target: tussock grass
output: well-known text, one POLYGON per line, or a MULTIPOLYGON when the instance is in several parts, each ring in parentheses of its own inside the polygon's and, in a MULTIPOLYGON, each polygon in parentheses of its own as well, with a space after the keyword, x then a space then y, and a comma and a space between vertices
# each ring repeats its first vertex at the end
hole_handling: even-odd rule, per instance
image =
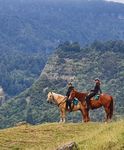
POLYGON ((25 126, 25 125, 18 127, 10 128, 2 130, 0 130, 0 149, 3 150, 11 149, 15 150, 19 150, 23 149, 28 150, 54 150, 58 147, 67 143, 74 141, 78 144, 80 150, 124 150, 124 120, 116 122, 106 124, 104 123, 86 123, 88 124, 76 123, 59 124, 57 123, 45 124, 34 126, 25 126))

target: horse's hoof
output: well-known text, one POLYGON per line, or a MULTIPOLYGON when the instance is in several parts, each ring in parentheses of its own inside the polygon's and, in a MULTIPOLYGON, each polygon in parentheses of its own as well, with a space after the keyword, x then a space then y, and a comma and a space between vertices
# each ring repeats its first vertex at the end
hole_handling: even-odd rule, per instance
POLYGON ((62 123, 64 121, 60 120, 59 123, 62 123))

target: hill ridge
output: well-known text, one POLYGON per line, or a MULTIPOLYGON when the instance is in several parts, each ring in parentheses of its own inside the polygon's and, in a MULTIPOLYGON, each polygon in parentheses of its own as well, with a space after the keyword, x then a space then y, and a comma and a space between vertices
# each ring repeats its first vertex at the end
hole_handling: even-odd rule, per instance
POLYGON ((97 150, 97 149, 101 150, 106 149, 119 150, 123 150, 124 146, 124 128, 123 123, 124 125, 124 120, 119 121, 106 124, 104 123, 89 123, 85 124, 79 123, 73 123, 61 124, 55 123, 47 124, 43 124, 35 126, 30 126, 30 125, 11 128, 0 130, 0 145, 1 149, 38 149, 45 150, 43 149, 50 150, 56 150, 57 148, 70 142, 75 141, 81 150, 87 148, 87 150, 97 150), (117 131, 118 128, 118 133, 117 131))

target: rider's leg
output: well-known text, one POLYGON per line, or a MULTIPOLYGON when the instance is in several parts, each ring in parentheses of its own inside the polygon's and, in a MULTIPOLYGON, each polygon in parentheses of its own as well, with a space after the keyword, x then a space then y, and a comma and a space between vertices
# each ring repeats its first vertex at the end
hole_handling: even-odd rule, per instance
POLYGON ((66 109, 68 109, 69 103, 68 98, 66 101, 66 109))
POLYGON ((95 96, 96 93, 93 92, 89 94, 86 98, 87 110, 89 110, 90 103, 90 99, 94 96, 95 96))
POLYGON ((72 110, 71 105, 71 101, 68 101, 69 106, 70 110, 71 112, 72 110))

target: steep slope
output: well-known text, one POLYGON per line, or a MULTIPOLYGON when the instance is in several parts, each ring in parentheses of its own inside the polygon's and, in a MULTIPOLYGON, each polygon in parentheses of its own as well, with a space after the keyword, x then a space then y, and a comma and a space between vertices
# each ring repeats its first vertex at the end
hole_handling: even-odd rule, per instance
POLYGON ((32 84, 33 80, 32 76, 36 79, 40 72, 44 66, 44 59, 43 62, 43 67, 41 63, 39 66, 39 59, 42 59, 42 57, 33 57, 34 55, 38 56, 45 55, 49 53, 62 41, 79 41, 83 45, 91 42, 97 39, 99 40, 124 39, 124 5, 116 3, 110 3, 98 0, 94 0, 90 1, 86 0, 69 0, 65 1, 61 0, 34 0, 17 0, 1 0, 0 3, 0 53, 1 53, 0 64, 1 73, 0 74, 0 85, 2 85, 6 93, 10 96, 16 95, 21 92, 32 84), (31 65, 30 63, 32 57, 33 61, 36 65, 37 69, 36 74, 32 75, 31 70, 24 70, 27 68, 33 69, 34 67, 30 68, 31 65), (14 63, 18 63, 18 58, 23 60, 19 62, 23 67, 24 69, 21 69, 17 66, 17 68, 14 63), (7 61, 11 59, 10 63, 7 61), (7 56, 11 54, 11 57, 7 56), (25 62, 29 62, 26 65, 25 62), (16 59, 15 54, 17 57, 16 59))
POLYGON ((101 123, 97 123, 79 124, 80 123, 75 124, 71 123, 72 124, 59 124, 55 123, 51 124, 44 124, 36 126, 23 126, 11 128, 3 130, 0 130, 0 144, 1 150, 4 149, 30 149, 36 149, 45 150, 43 149, 50 150, 55 150, 59 147, 71 142, 74 141, 77 143, 79 149, 84 150, 82 149, 93 150, 123 150, 124 148, 124 121, 122 120, 123 121, 119 121, 108 124, 101 123), (117 131, 118 128, 118 133, 117 131))
POLYGON ((93 1, 83 0, 74 1, 68 0, 70 1, 54 0, 55 1, 46 0, 45 2, 42 0, 28 0, 26 1, 18 0, 18 2, 14 0, 11 1, 7 0, 1 0, 0 3, 0 35, 1 35, 0 40, 0 46, 14 48, 21 51, 38 51, 43 50, 41 51, 49 50, 55 46, 59 41, 63 41, 67 40, 72 41, 80 41, 82 44, 91 42, 96 40, 124 39, 124 32, 123 34, 124 28, 124 4, 113 3, 102 1, 97 0, 93 1))
MULTIPOLYGON (((124 112, 124 103, 123 99, 124 93, 123 94, 124 86, 123 88, 124 82, 124 41, 111 41, 103 43, 96 41, 91 45, 81 49, 79 43, 72 43, 66 42, 62 44, 56 49, 54 54, 50 57, 45 67, 38 80, 34 83, 32 87, 27 90, 4 105, 2 107, 0 110, 0 128, 11 126, 15 123, 23 120, 27 120, 29 122, 34 124, 36 123, 56 121, 59 119, 59 115, 57 107, 47 104, 46 101, 48 91, 54 91, 65 95, 66 90, 66 86, 67 82, 73 80, 74 87, 79 91, 84 91, 89 90, 93 88, 93 78, 99 77, 102 81, 102 88, 103 92, 110 94, 114 97, 115 105, 115 115, 122 115, 124 112), (26 99, 30 100, 30 103, 27 103, 26 99)), ((92 112, 91 117, 94 120, 99 120, 103 119, 103 113, 100 109, 100 111, 92 112)), ((77 114, 76 120, 80 122, 80 115, 77 114)), ((72 119, 70 115, 68 119, 72 119)))
POLYGON ((13 96, 17 95, 24 90, 32 85, 35 80, 39 77, 40 73, 44 67, 47 59, 47 56, 41 52, 37 53, 28 53, 15 50, 9 50, 3 49, 5 50, 0 49, 0 86, 1 84, 7 96, 13 96))

